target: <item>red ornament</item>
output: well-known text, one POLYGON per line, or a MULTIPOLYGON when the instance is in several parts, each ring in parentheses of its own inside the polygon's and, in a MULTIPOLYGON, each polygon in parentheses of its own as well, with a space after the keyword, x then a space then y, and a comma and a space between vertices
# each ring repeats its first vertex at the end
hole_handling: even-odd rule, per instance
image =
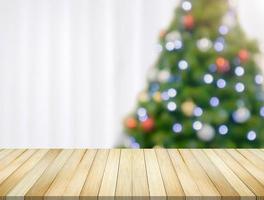
POLYGON ((194 26, 194 19, 192 15, 190 13, 189 15, 185 15, 183 18, 183 24, 185 28, 189 30, 193 28, 194 26))
POLYGON ((238 56, 241 62, 247 62, 249 58, 249 52, 245 49, 243 49, 239 51, 238 56))
POLYGON ((130 117, 126 119, 125 122, 125 126, 130 129, 133 129, 137 127, 137 120, 135 118, 131 117, 130 117))
POLYGON ((230 66, 229 61, 222 57, 218 57, 216 60, 217 71, 223 73, 227 72, 228 70, 229 72, 230 66))
POLYGON ((162 38, 166 35, 166 31, 165 30, 161 30, 159 34, 159 37, 162 38))
POLYGON ((142 122, 142 127, 144 131, 145 132, 149 132, 153 130, 155 123, 153 118, 147 118, 146 120, 142 122))

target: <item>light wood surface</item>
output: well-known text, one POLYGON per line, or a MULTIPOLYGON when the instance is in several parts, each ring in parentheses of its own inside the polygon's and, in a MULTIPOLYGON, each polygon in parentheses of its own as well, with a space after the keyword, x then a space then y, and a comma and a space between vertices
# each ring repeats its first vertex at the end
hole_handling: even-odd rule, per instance
POLYGON ((44 200, 69 199, 84 200, 89 199, 112 200, 116 199, 121 200, 130 200, 134 199, 138 200, 207 199, 243 199, 247 200, 260 199, 264 200, 264 153, 263 149, 134 149, 75 149, 0 149, 0 200, 44 200))

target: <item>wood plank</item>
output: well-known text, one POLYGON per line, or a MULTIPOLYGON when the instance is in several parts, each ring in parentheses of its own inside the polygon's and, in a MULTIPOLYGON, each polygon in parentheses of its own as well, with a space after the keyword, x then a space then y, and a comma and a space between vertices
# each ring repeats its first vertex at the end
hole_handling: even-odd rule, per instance
POLYGON ((257 198, 255 196, 251 191, 240 179, 230 168, 225 164, 223 160, 221 160, 217 154, 211 149, 206 149, 204 151, 213 163, 219 170, 223 175, 236 191, 242 199, 245 199, 252 200, 257 198))
POLYGON ((156 149, 156 154, 160 168, 161 173, 163 180, 163 181, 167 195, 169 196, 168 199, 185 199, 184 197, 185 195, 182 188, 179 180, 176 173, 175 174, 174 168, 172 164, 171 160, 166 149, 156 149))
POLYGON ((177 174, 181 184, 186 197, 186 199, 201 199, 198 197, 201 197, 201 194, 195 181, 193 177, 192 177, 188 168, 184 162, 178 150, 174 149, 168 149, 169 154, 175 170, 177 174))
POLYGON ((106 164, 107 158, 108 158, 109 150, 103 149, 99 150, 98 151, 94 161, 88 175, 82 190, 80 195, 80 199, 82 200, 87 199, 91 200, 93 199, 97 199, 97 198, 101 184, 106 164))
POLYGON ((96 154, 97 150, 93 149, 89 150, 87 150, 80 163, 75 171, 75 173, 69 183, 63 194, 64 197, 68 196, 69 197, 78 197, 80 194, 83 186, 87 177, 89 171, 91 167, 96 154))
POLYGON ((11 163, 10 162, 9 166, 0 171, 0 183, 1 183, 10 175, 17 169, 28 159, 37 151, 35 150, 28 150, 26 151, 20 156, 11 163))
POLYGON ((50 165, 47 169, 37 181, 30 189, 26 194, 25 197, 26 200, 33 199, 32 197, 34 197, 34 199, 42 199, 42 198, 55 178, 56 176, 62 168, 70 156, 72 155, 73 151, 74 150, 69 150, 65 149, 67 150, 62 150, 52 163, 50 165))
POLYGON ((247 150, 253 153, 258 156, 258 158, 264 161, 264 151, 261 151, 261 149, 249 149, 247 150))
POLYGON ((221 175, 221 173, 217 168, 209 159, 201 149, 192 149, 191 151, 197 160, 203 168, 212 181, 222 197, 222 199, 239 199, 239 195, 238 194, 233 188, 229 182, 227 181, 225 177, 221 175))
POLYGON ((238 152, 237 150, 233 149, 227 149, 226 151, 236 160, 248 171, 259 181, 260 181, 263 186, 264 184, 264 171, 262 171, 253 164, 247 159, 238 152))
POLYGON ((59 173, 54 180, 45 194, 45 199, 50 199, 53 197, 62 196, 64 191, 66 188, 74 173, 76 168, 81 160, 86 150, 82 149, 76 149, 78 150, 74 150, 74 151, 59 173))
POLYGON ((16 184, 22 177, 26 174, 42 159, 49 150, 47 149, 43 150, 39 150, 36 152, 24 163, 14 172, 6 179, 0 184, 0 197, 6 196, 6 195, 16 184))
POLYGON ((3 149, 0 153, 0 162, 1 164, 1 159, 5 157, 11 153, 11 152, 15 150, 11 149, 3 149))
POLYGON ((134 149, 136 150, 132 150, 132 178, 133 182, 132 184, 133 200, 148 200, 149 198, 149 192, 147 176, 145 161, 144 155, 144 151, 141 149, 134 149))
POLYGON ((11 191, 10 190, 6 196, 6 200, 12 200, 15 196, 16 198, 16 200, 20 199, 22 200, 25 198, 23 197, 27 192, 33 185, 42 174, 44 171, 49 165, 56 157, 59 154, 60 150, 50 150, 32 169, 29 173, 28 173, 18 182, 17 183, 15 187, 13 187, 11 191))
POLYGON ((117 182, 115 195, 117 198, 118 199, 125 199, 129 200, 132 199, 132 175, 132 150, 127 149, 123 149, 121 150, 120 159, 119 170, 118 174, 118 178, 117 182))
POLYGON ((101 185, 98 197, 100 199, 114 199, 115 192, 117 180, 119 166, 120 154, 120 149, 111 149, 109 154, 108 158, 104 172, 104 174, 101 185))
POLYGON ((26 150, 24 149, 18 149, 13 151, 7 156, 6 156, 0 160, 0 171, 4 169, 7 166, 14 160, 19 156, 26 150))
POLYGON ((231 199, 254 200, 252 199, 264 200, 264 162, 263 158, 264 152, 260 149, 167 149, 139 149, 135 150, 127 149, 98 150, 94 149, 87 150, 83 149, 74 150, 74 149, 63 150, 57 149, 50 150, 46 149, 39 150, 35 149, 25 150, 19 149, 7 151, 2 148, 0 155, 4 155, 0 161, 5 165, 0 172, 0 200, 40 200, 45 199, 54 200, 63 199, 67 200, 71 199, 76 200, 93 200, 97 199, 104 200, 113 199, 122 200, 146 200, 153 199, 157 200, 188 199, 231 199), (5 160, 8 164, 4 164, 5 160))
POLYGON ((252 163, 258 168, 263 171, 264 171, 264 160, 259 159, 258 156, 251 152, 246 149, 238 149, 238 152, 241 154, 252 163))
POLYGON ((154 149, 144 149, 145 160, 146 166, 147 176, 148 180, 149 188, 150 199, 157 199, 157 198, 161 200, 163 199, 165 200, 166 198, 166 193, 163 182, 159 166, 154 149))
POLYGON ((207 198, 214 199, 221 199, 221 197, 218 191, 215 187, 215 186, 210 179, 202 167, 197 161, 193 155, 190 150, 186 149, 180 149, 179 151, 185 163, 189 170, 191 175, 195 181, 197 186, 198 186, 199 190, 200 191, 202 196, 207 198))
POLYGON ((244 168, 235 160, 232 157, 232 156, 225 151, 220 149, 216 149, 214 150, 223 161, 224 159, 225 164, 239 177, 258 198, 259 199, 261 198, 259 197, 264 197, 264 188, 259 181, 257 181, 255 177, 254 177, 244 168))

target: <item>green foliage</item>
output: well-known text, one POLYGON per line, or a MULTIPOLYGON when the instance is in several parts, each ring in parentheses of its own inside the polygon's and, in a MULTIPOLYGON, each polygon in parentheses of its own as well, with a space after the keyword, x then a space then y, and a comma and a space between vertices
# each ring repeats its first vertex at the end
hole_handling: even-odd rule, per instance
POLYGON ((256 41, 248 39, 241 28, 236 17, 234 10, 230 8, 226 0, 196 0, 192 1, 181 1, 182 6, 184 2, 190 2, 192 6, 191 10, 185 9, 180 6, 176 9, 174 19, 165 33, 161 35, 160 40, 162 50, 156 64, 152 70, 153 77, 149 78, 146 90, 142 93, 137 106, 137 111, 130 116, 135 120, 136 125, 126 124, 125 129, 128 134, 136 140, 131 143, 137 143, 142 147, 152 147, 156 146, 171 147, 231 147, 264 147, 264 118, 260 115, 260 111, 264 104, 262 85, 256 83, 255 78, 260 72, 254 57, 259 53, 256 41), (217 58, 224 58, 228 63, 228 67, 224 73, 217 63, 217 58), (167 48, 168 42, 174 42, 177 40, 182 42, 182 47, 171 49, 167 48), (205 49, 197 44, 202 38, 206 43, 210 42, 211 46, 205 49), (187 69, 179 69, 178 63, 184 59, 188 64, 187 69), (213 79, 212 83, 206 84, 204 80, 205 73, 211 75, 213 79), (137 112, 141 108, 147 111, 145 118, 140 119, 137 112), (176 89, 177 96, 165 97, 169 89, 176 89), (152 124, 143 123, 146 117, 154 120, 154 124, 150 131, 148 127, 152 124), (244 74, 238 76, 234 71, 240 65, 244 70, 244 74), (219 105, 213 106, 209 103, 212 97, 217 97, 219 105), (168 110, 168 102, 174 102, 178 107, 174 110, 168 110), (241 93, 235 89, 238 83, 244 84, 245 88, 241 93), (214 46, 218 40, 223 44, 223 50, 219 50, 214 46), (224 88, 220 88, 217 84, 220 79, 224 80, 226 84, 224 88), (195 115, 193 110, 198 107, 202 109, 202 115, 195 115), (175 123, 181 124, 181 130, 172 131, 175 123), (219 32, 219 26, 229 30, 227 34, 219 32), (221 135, 219 129, 223 125, 228 129, 226 134, 223 130, 221 135), (202 122, 202 127, 194 128, 194 122, 202 122), (173 41, 168 39, 169 33, 174 37, 173 41), (246 59, 242 57, 246 51, 246 59), (192 17, 187 20, 186 16, 192 17), (169 76, 165 77, 167 72, 169 76))

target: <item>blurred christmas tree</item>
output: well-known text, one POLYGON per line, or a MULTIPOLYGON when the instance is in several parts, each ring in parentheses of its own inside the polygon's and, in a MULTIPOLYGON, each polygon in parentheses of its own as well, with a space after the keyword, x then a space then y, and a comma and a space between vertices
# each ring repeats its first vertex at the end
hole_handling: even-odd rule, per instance
POLYGON ((227 0, 201 0, 197 1, 184 0, 176 10, 176 15, 168 29, 160 34, 160 43, 159 47, 161 54, 156 64, 149 73, 148 84, 147 88, 140 93, 136 111, 125 120, 125 129, 130 137, 130 147, 152 147, 156 146, 169 147, 264 147, 264 100, 262 86, 263 78, 253 57, 259 52, 255 41, 249 40, 244 33, 239 24, 234 10, 227 0))

